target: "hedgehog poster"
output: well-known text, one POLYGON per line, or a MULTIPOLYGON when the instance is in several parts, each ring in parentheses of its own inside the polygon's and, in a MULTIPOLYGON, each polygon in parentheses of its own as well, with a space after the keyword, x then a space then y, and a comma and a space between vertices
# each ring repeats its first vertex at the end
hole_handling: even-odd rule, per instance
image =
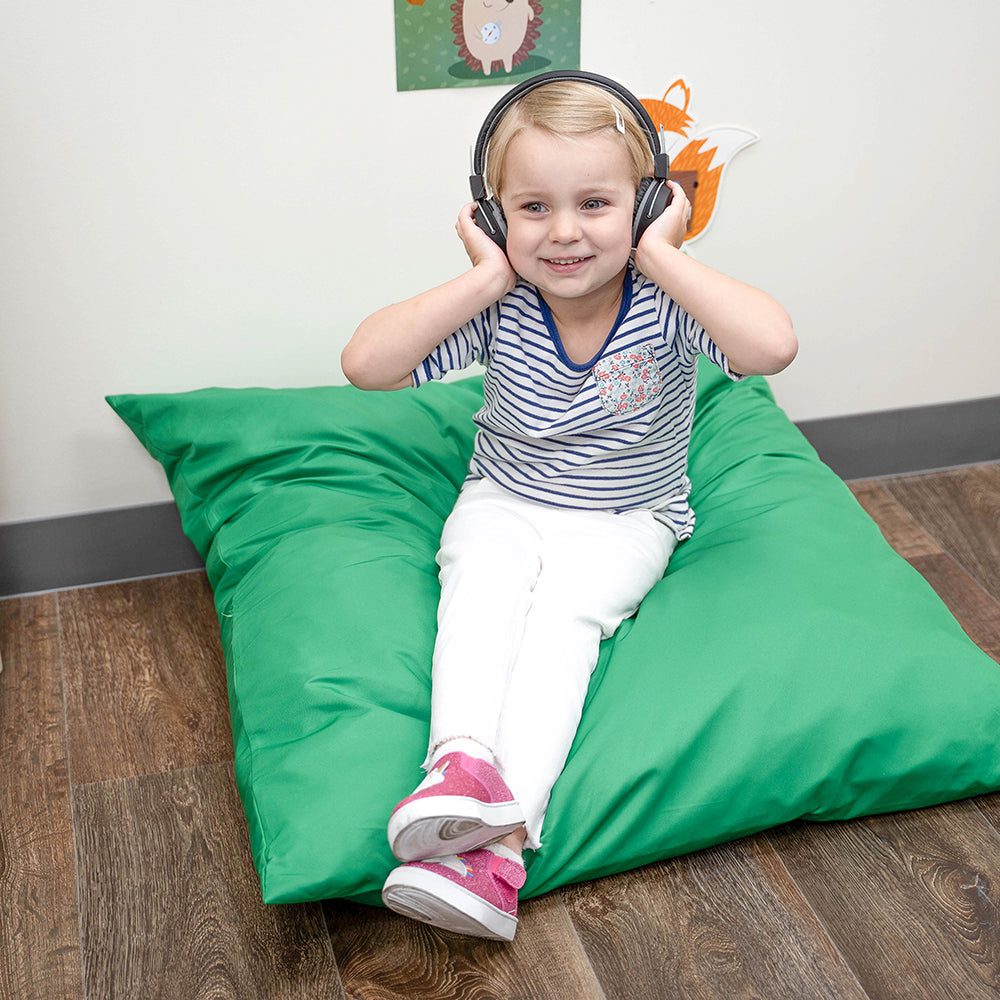
POLYGON ((397 91, 515 83, 545 70, 580 68, 580 0, 395 0, 395 23, 397 91))

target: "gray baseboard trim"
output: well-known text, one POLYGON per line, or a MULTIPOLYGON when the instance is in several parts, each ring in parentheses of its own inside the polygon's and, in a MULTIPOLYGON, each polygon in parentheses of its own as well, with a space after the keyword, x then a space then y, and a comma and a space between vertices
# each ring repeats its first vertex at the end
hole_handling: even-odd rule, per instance
MULTIPOLYGON (((171 502, 49 519, 0 525, 0 598, 199 569, 204 565, 190 541, 184 536, 176 506, 171 502)), ((855 479, 917 472, 1000 460, 1000 396, 985 399, 801 422, 798 426, 823 459, 843 479, 855 479)))
POLYGON ((799 422, 798 427, 828 465, 842 478, 846 480, 913 473, 1000 460, 1000 395, 981 399, 799 422))
POLYGON ((178 510, 172 502, 61 517, 0 525, 0 598, 203 568, 204 564, 194 547, 183 533, 178 510))

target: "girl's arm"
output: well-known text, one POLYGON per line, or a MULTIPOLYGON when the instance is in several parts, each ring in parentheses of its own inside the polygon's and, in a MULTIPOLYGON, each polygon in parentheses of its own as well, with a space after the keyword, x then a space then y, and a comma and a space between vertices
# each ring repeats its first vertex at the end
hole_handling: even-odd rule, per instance
POLYGON ((466 205, 461 212, 456 226, 473 266, 458 277, 407 300, 378 310, 362 322, 341 354, 343 372, 352 384, 362 389, 391 390, 412 386, 412 372, 444 339, 491 305, 514 287, 516 277, 503 251, 478 228, 472 217, 472 205, 466 205))
POLYGON ((727 357, 733 370, 746 375, 767 375, 779 372, 789 365, 796 355, 798 344, 789 316, 781 305, 765 292, 724 275, 690 258, 679 249, 683 241, 690 207, 681 187, 672 180, 673 200, 661 217, 652 224, 643 236, 636 251, 636 264, 640 271, 653 281, 703 326, 713 341, 727 357))

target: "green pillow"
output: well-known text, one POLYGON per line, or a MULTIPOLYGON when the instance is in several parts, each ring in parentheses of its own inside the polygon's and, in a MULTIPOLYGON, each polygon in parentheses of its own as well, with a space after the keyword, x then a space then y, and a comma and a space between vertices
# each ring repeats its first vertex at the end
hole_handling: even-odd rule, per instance
MULTIPOLYGON (((762 378, 735 384, 703 365, 689 461, 698 526, 634 617, 604 643, 570 759, 553 792, 542 850, 530 856, 524 897, 731 839, 800 817, 829 820, 932 804, 1000 789, 1000 669, 969 640, 927 583, 886 545, 878 529, 776 405, 762 378)), ((465 474, 483 385, 476 378, 385 395, 341 387, 290 389, 207 389, 188 393, 109 396, 109 402, 165 470, 188 534, 204 557, 216 600, 227 663, 237 779, 266 903, 345 897, 374 904, 393 861, 384 830, 391 810, 419 781, 428 732, 430 666, 438 595, 435 556, 439 535, 465 474)))

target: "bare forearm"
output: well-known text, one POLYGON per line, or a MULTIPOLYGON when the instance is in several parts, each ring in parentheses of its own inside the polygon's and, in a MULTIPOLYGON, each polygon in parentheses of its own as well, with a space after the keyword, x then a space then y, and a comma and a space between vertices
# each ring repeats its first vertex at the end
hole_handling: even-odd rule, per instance
POLYGON ((350 382, 359 388, 388 390, 403 388, 412 384, 411 373, 444 339, 494 302, 506 291, 506 277, 485 267, 474 267, 452 280, 409 299, 380 309, 363 321, 342 353, 341 362, 344 373, 350 382))
POLYGON ((780 304, 765 292, 722 274, 691 258, 678 249, 660 242, 636 259, 640 270, 656 283, 704 327, 712 339, 727 357, 733 370, 748 375, 777 373, 791 363, 797 351, 797 340, 788 314, 780 304))

